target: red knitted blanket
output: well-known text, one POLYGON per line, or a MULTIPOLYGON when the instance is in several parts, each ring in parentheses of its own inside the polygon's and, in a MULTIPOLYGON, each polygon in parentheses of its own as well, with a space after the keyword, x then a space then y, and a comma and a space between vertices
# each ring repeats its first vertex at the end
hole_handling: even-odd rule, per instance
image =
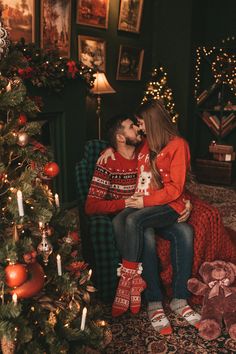
MULTIPOLYGON (((201 264, 206 261, 221 260, 228 261, 236 263, 236 232, 224 227, 220 214, 218 209, 201 200, 196 196, 191 194, 191 201, 193 205, 193 208, 189 222, 194 227, 194 256, 192 272, 192 277, 199 277, 198 271, 201 264)), ((162 268, 161 277, 169 295, 171 294, 172 269, 170 257, 170 242, 161 238, 157 238, 157 252, 161 260, 162 268)), ((197 303, 201 303, 201 298, 194 296, 192 298, 192 302, 197 303)))

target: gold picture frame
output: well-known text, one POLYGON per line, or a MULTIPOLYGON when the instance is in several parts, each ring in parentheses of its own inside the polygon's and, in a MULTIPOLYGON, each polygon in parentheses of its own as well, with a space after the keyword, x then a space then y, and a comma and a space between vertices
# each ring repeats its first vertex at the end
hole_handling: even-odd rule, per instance
POLYGON ((144 0, 121 0, 120 3, 119 17, 118 26, 118 30, 135 33, 139 33, 140 31, 142 13, 144 0))
POLYGON ((93 27, 107 29, 108 27, 109 5, 110 0, 77 0, 77 4, 76 21, 79 24, 87 26, 91 26, 93 27))
POLYGON ((87 66, 97 71, 101 71, 105 72, 106 70, 106 42, 103 38, 86 36, 79 35, 78 38, 78 58, 81 62, 82 64, 87 66))
POLYGON ((144 53, 144 49, 128 46, 120 45, 118 62, 117 69, 116 79, 118 80, 129 81, 137 81, 141 80, 142 69, 143 63, 144 53))
POLYGON ((71 0, 42 0, 41 3, 41 48, 48 49, 57 49, 60 56, 68 58, 70 57, 70 49, 71 27, 71 0))
POLYGON ((1 5, 2 11, 1 18, 5 28, 9 33, 11 42, 18 42, 22 38, 24 38, 25 42, 28 43, 34 42, 35 38, 35 0, 25 0, 24 2, 20 2, 17 0, 1 0, 1 5))

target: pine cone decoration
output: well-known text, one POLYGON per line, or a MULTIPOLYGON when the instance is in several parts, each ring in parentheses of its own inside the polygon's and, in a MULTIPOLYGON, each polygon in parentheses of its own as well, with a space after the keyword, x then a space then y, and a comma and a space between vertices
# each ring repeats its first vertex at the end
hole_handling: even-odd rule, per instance
POLYGON ((3 336, 1 342, 1 349, 3 354, 14 354, 15 350, 15 347, 16 345, 14 341, 7 339, 7 337, 5 336, 3 336))

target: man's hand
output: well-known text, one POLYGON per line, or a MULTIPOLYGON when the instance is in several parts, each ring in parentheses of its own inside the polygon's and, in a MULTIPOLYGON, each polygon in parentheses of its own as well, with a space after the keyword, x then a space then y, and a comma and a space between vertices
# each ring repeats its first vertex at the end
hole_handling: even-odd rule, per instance
POLYGON ((125 207, 128 207, 140 209, 144 207, 143 198, 144 197, 142 197, 133 196, 125 200, 125 207))
POLYGON ((180 216, 177 221, 180 223, 180 222, 184 222, 187 221, 190 215, 192 208, 193 208, 191 203, 190 200, 183 199, 183 200, 185 203, 185 208, 180 214, 180 216))
POLYGON ((98 158, 97 163, 100 164, 106 164, 109 158, 112 158, 110 159, 115 160, 114 151, 112 148, 107 148, 109 149, 106 149, 102 155, 98 158))

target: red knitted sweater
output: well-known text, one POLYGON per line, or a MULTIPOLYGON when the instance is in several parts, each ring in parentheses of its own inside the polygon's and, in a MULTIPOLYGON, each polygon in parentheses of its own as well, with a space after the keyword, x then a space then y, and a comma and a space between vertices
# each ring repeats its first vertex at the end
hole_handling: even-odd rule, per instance
POLYGON ((117 152, 115 152, 115 160, 109 159, 106 165, 96 164, 94 174, 86 201, 85 209, 86 215, 101 214, 108 214, 117 213, 125 208, 125 199, 133 195, 135 190, 137 175, 137 155, 132 161, 125 158, 117 152))

